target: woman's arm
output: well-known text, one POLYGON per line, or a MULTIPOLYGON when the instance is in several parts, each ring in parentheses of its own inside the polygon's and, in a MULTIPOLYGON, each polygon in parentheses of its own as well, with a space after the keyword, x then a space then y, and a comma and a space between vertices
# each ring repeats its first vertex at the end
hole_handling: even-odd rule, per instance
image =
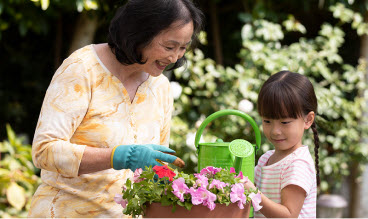
POLYGON ((70 142, 71 138, 87 112, 91 96, 91 83, 89 75, 84 73, 86 72, 83 64, 79 59, 67 58, 58 69, 52 79, 45 96, 36 129, 32 145, 32 156, 35 166, 41 169, 58 173, 66 177, 77 177, 84 151, 87 146, 83 144, 77 144, 70 142))
POLYGON ((84 151, 82 159, 80 165, 78 175, 80 175, 99 171, 111 168, 111 157, 112 149, 114 148, 102 148, 86 147, 84 151))

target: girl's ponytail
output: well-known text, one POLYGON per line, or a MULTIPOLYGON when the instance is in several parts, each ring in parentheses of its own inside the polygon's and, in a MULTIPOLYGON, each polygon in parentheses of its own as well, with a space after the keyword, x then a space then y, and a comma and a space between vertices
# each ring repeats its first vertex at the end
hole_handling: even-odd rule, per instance
POLYGON ((320 185, 319 166, 319 157, 318 153, 319 147, 319 138, 317 130, 315 121, 314 121, 311 126, 314 135, 314 139, 315 149, 314 147, 315 155, 315 166, 317 174, 317 183, 318 187, 320 185))

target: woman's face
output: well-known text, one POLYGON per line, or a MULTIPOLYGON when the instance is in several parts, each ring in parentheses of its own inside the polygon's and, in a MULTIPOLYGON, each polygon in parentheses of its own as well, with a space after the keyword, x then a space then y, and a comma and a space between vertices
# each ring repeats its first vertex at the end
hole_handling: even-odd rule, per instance
POLYGON ((158 34, 147 47, 143 49, 143 60, 147 62, 142 65, 144 71, 148 73, 152 76, 159 76, 163 71, 169 64, 174 63, 183 56, 187 48, 191 42, 191 38, 193 34, 193 21, 183 25, 181 22, 175 22, 167 29, 158 34))

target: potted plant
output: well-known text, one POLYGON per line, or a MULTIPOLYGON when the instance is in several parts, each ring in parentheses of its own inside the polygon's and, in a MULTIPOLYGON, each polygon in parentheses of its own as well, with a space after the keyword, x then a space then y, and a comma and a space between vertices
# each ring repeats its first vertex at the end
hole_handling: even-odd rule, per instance
POLYGON ((173 170, 165 165, 146 168, 145 170, 137 169, 131 179, 127 179, 126 183, 121 194, 117 194, 114 199, 119 204, 124 208, 123 213, 135 217, 142 215, 145 217, 158 217, 162 218, 167 217, 173 218, 178 217, 249 217, 250 202, 256 212, 262 207, 258 204, 262 201, 257 189, 256 191, 244 189, 244 183, 249 179, 241 173, 236 174, 234 168, 226 169, 218 168, 209 166, 194 174, 187 174, 173 170))

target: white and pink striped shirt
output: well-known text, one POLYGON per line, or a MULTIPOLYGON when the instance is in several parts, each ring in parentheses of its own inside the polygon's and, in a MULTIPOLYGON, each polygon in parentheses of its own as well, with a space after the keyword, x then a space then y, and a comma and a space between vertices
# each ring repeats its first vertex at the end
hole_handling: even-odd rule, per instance
MULTIPOLYGON (((270 150, 261 156, 255 169, 255 183, 262 193, 271 200, 277 203, 281 203, 281 190, 290 184, 299 186, 306 191, 306 198, 298 218, 316 218, 316 201, 317 195, 316 176, 314 162, 307 146, 302 146, 289 155, 278 162, 271 165, 267 166, 268 159, 274 154, 274 150, 270 150)), ((255 218, 265 218, 265 216, 260 212, 255 212, 255 218)))

